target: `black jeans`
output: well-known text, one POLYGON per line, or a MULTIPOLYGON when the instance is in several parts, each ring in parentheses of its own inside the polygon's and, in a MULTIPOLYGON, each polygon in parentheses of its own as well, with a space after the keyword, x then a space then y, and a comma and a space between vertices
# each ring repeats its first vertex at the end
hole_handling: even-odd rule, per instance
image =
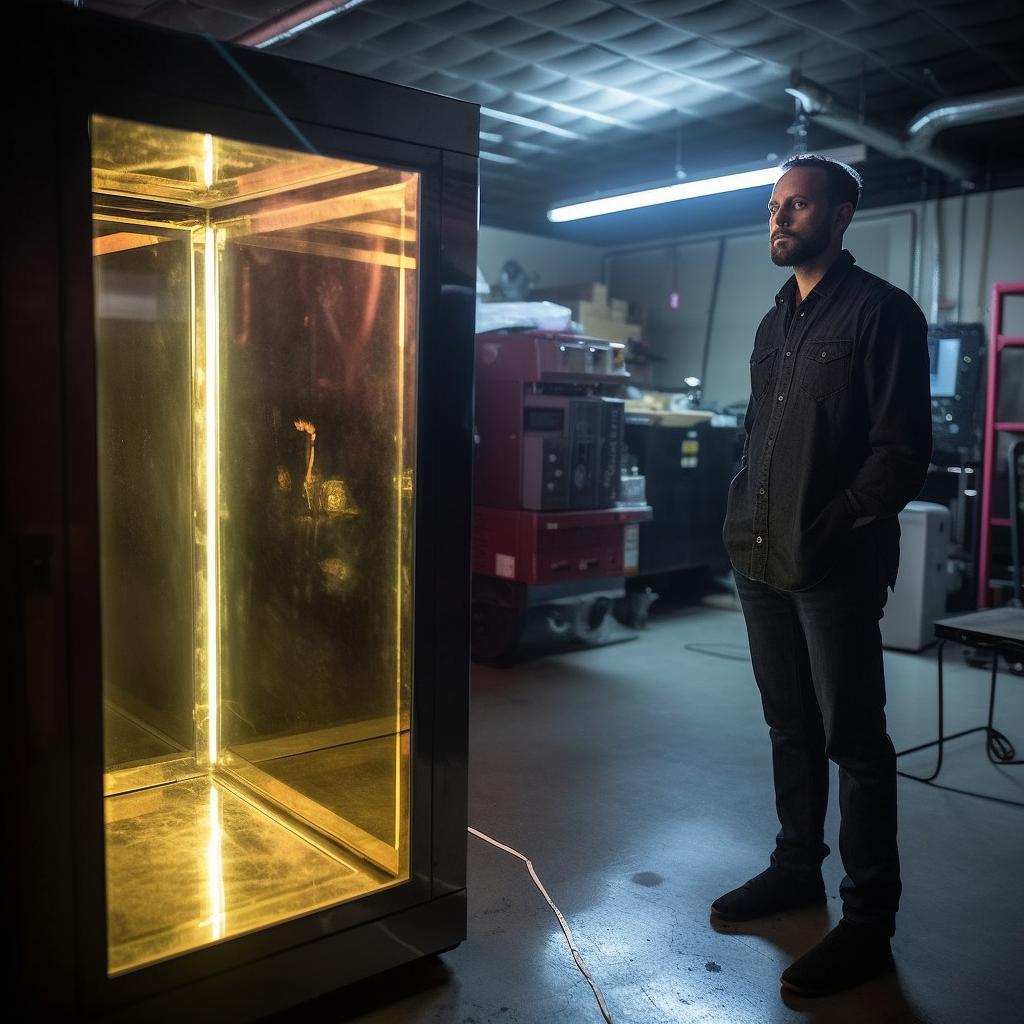
POLYGON ((879 620, 887 597, 886 569, 876 530, 870 525, 857 530, 826 579, 803 591, 783 591, 734 573, 746 622, 753 667, 770 733, 777 810, 781 826, 771 863, 800 879, 816 879, 829 848, 824 842, 824 822, 828 798, 829 758, 838 765, 841 820, 839 844, 846 875, 840 889, 845 917, 854 923, 883 928, 892 934, 901 891, 897 843, 896 758, 885 724, 885 689, 879 620))

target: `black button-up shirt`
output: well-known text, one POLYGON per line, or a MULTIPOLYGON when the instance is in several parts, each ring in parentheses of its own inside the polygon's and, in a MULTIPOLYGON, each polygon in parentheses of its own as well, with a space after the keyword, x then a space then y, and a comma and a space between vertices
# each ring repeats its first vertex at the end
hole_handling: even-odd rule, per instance
POLYGON ((845 249, 811 292, 798 305, 795 277, 789 279, 757 330, 750 366, 752 391, 745 419, 746 436, 741 469, 731 483, 723 539, 734 568, 745 576, 784 590, 806 589, 824 578, 855 534, 854 522, 868 516, 877 520, 860 529, 880 531, 886 580, 894 585, 898 557, 898 512, 920 492, 931 455, 931 426, 926 319, 910 295, 854 265, 854 257, 845 249))

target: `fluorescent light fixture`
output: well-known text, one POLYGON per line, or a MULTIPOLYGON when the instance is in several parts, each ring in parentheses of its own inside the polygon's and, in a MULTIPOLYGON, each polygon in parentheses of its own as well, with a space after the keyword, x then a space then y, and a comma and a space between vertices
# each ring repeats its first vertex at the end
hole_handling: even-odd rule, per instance
POLYGON ((676 184, 555 207, 548 211, 547 218, 553 222, 563 222, 715 194, 775 184, 781 173, 777 166, 700 180, 680 182, 676 184))

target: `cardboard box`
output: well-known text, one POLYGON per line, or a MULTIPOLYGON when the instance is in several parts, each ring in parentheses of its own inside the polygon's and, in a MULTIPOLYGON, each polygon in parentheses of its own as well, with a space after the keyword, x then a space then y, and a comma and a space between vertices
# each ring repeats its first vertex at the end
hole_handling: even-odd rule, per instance
POLYGON ((579 320, 586 335, 594 338, 612 341, 624 342, 630 339, 637 339, 641 337, 642 331, 641 325, 614 321, 607 317, 592 315, 579 320))
POLYGON ((590 336, 607 340, 621 341, 641 337, 641 325, 629 321, 630 305, 626 299, 609 299, 607 285, 599 282, 589 282, 583 284, 553 287, 544 289, 533 289, 531 299, 552 301, 569 308, 573 320, 579 323, 590 336))
POLYGON ((545 300, 571 306, 581 301, 596 302, 603 305, 607 299, 607 289, 605 285, 593 282, 586 282, 578 284, 555 286, 544 288, 536 288, 531 290, 530 299, 545 300))

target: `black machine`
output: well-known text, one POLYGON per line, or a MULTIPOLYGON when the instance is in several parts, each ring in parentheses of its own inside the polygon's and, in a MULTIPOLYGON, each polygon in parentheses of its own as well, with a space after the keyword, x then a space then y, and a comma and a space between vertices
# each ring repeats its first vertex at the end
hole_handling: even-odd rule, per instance
POLYGON ((976 573, 982 426, 985 408, 984 392, 985 328, 981 323, 953 323, 929 326, 928 339, 933 445, 931 466, 920 496, 921 500, 939 503, 950 509, 952 520, 953 563, 960 567, 962 586, 948 596, 948 610, 959 611, 974 608, 976 573))
POLYGON ((646 481, 646 499, 654 511, 652 521, 640 524, 640 560, 638 576, 630 583, 632 588, 642 587, 651 577, 695 570, 707 573, 726 572, 729 565, 721 538, 730 481, 736 470, 736 427, 712 425, 710 417, 689 425, 665 425, 657 416, 628 412, 626 416, 625 436, 628 452, 646 481))
POLYGON ((985 349, 984 325, 976 322, 929 326, 928 339, 933 436, 933 463, 944 466, 958 465, 965 461, 976 461, 980 456, 980 432, 983 402, 980 398, 983 389, 982 366, 985 349))

